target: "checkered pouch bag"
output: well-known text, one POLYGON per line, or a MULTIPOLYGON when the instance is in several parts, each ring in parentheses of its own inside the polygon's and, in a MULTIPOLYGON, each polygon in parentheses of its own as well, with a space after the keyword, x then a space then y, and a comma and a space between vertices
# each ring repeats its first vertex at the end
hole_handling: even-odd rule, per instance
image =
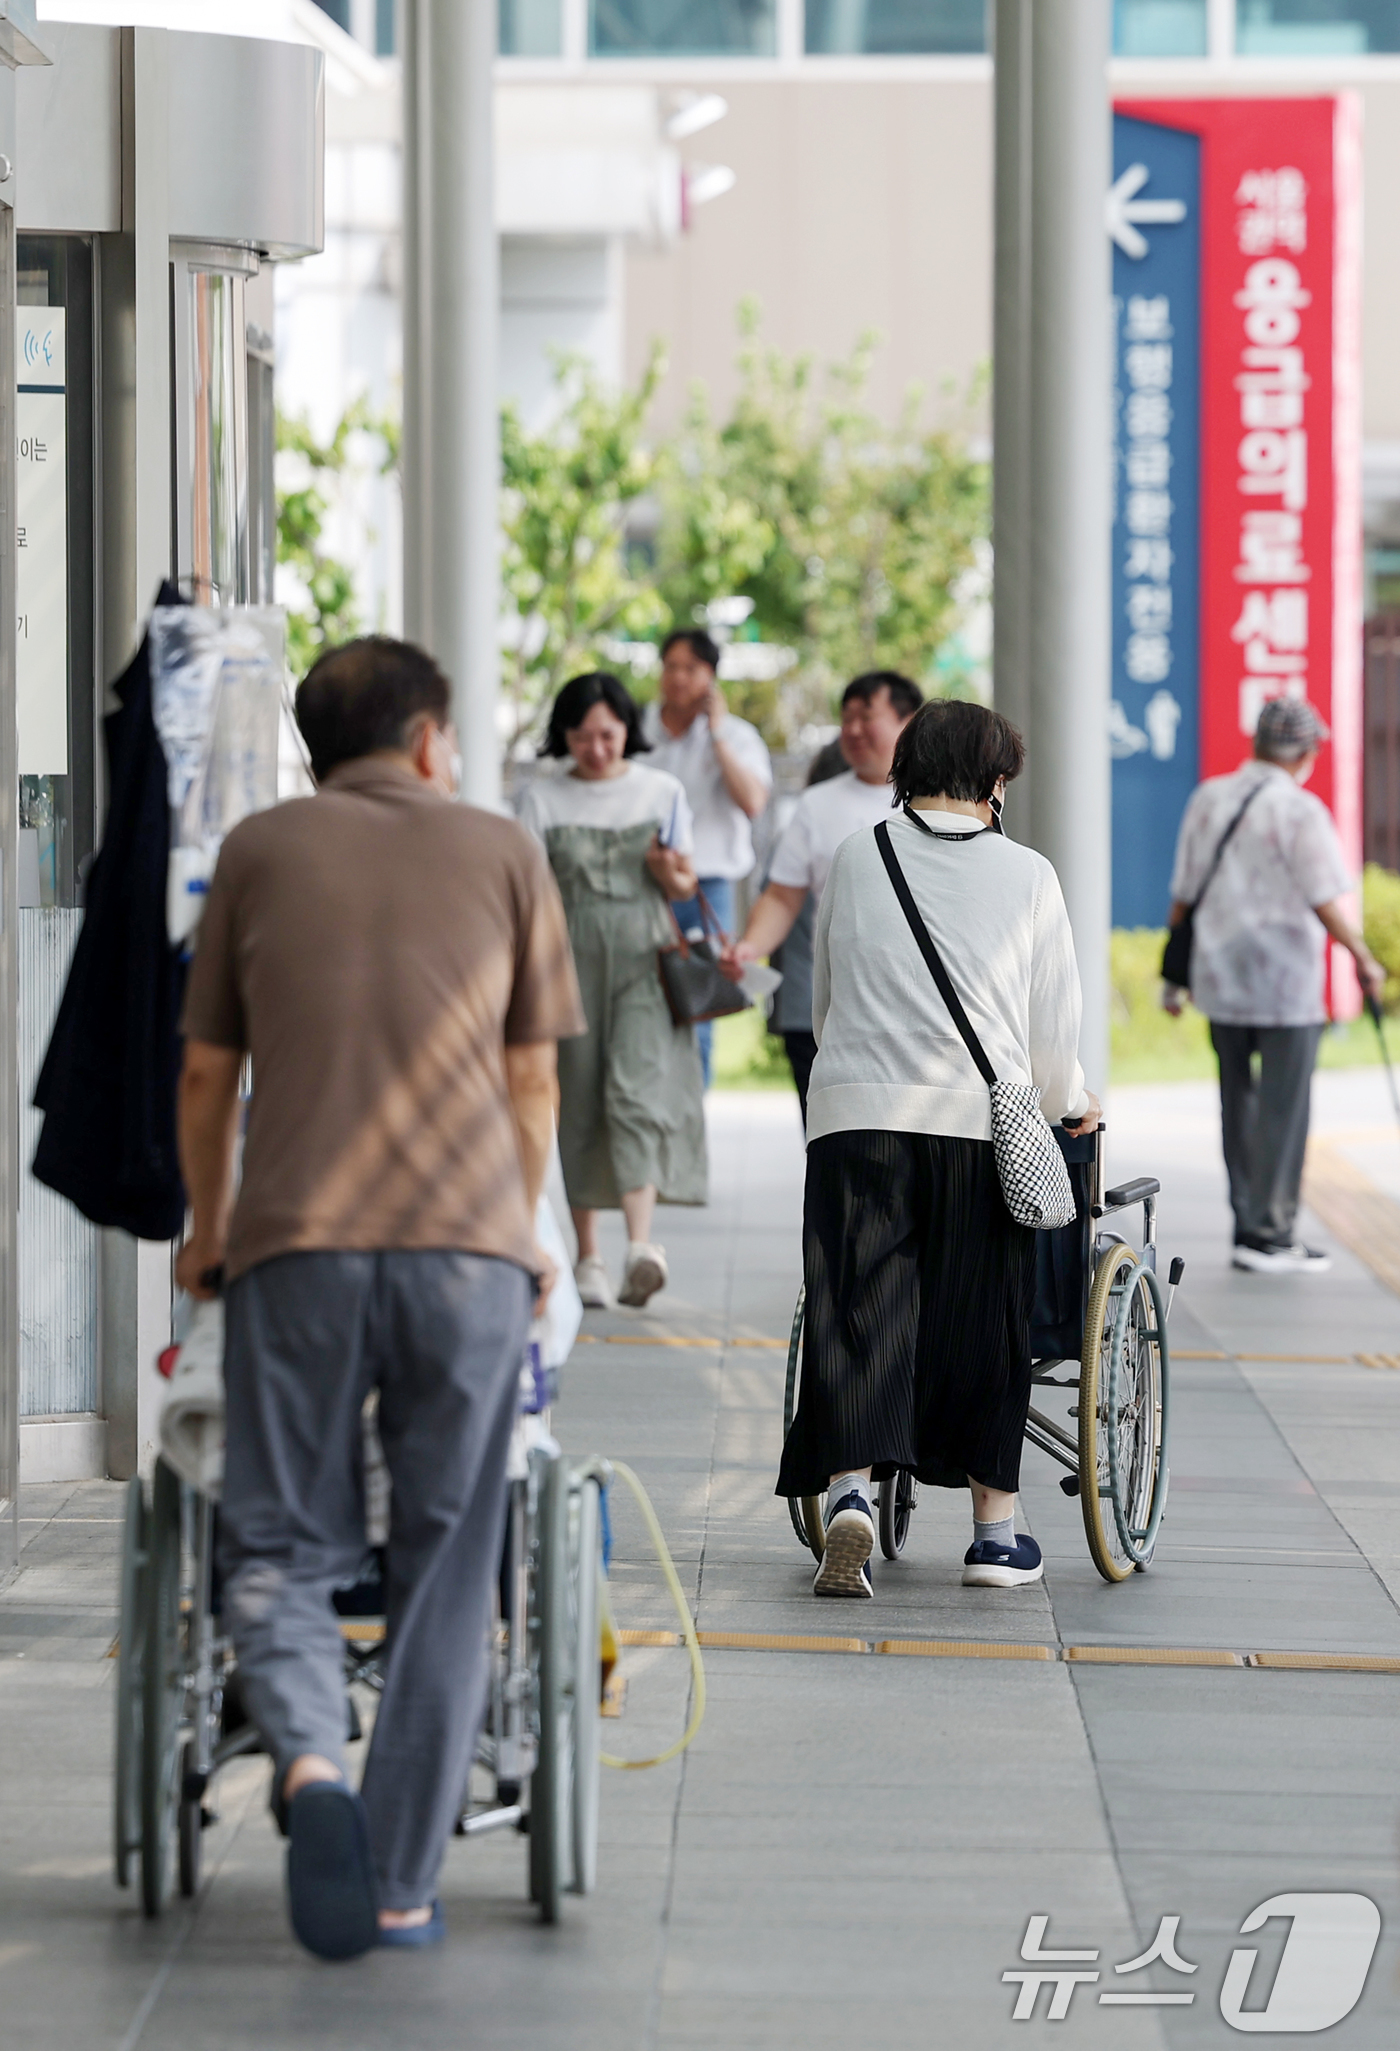
POLYGON ((881 822, 874 831, 881 856, 912 933, 954 1022, 990 1092, 993 1148, 1004 1199, 1014 1221, 1036 1230, 1055 1230, 1073 1223, 1077 1212, 1065 1160, 1040 1106, 1040 1092, 1037 1086, 999 1080, 968 1018, 918 909, 892 846, 887 822, 881 822))

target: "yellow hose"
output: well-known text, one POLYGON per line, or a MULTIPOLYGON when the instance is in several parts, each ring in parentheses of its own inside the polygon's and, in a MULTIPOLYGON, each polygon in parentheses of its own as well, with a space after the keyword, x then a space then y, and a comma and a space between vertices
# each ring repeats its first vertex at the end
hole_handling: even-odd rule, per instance
POLYGON ((600 1760, 603 1765, 623 1770, 641 1770, 656 1767, 674 1758, 690 1744, 699 1729, 705 1715, 706 1695, 704 1667, 693 1619, 656 1514, 647 1493, 633 1471, 624 1463, 615 1460, 610 1463, 615 1473, 627 1483, 642 1513, 683 1631, 693 1679, 694 1706, 690 1722, 682 1736, 666 1750, 655 1757, 644 1759, 626 1759, 603 1753, 600 1760))

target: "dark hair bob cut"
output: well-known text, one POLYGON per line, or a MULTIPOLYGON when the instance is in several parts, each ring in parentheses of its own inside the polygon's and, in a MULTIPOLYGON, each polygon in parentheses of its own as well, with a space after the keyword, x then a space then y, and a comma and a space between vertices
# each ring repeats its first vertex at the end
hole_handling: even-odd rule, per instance
POLYGON ((841 702, 843 707, 854 699, 870 704, 882 688, 887 689, 892 708, 906 720, 916 712, 925 701, 919 686, 906 676, 891 670, 876 670, 857 676, 843 690, 841 702))
POLYGON ((623 753, 626 758, 651 749, 642 732, 640 709, 618 677, 609 672, 595 671, 576 676, 565 684, 554 701, 545 738, 540 754, 547 757, 562 758, 568 755, 567 734, 580 726, 593 706, 601 702, 627 727, 627 738, 623 753))
POLYGON ((671 648, 683 642, 688 645, 694 658, 717 672, 721 658, 721 650, 709 633, 701 629, 676 629, 667 635, 661 645, 661 658, 663 663, 671 648))
POLYGON ((1024 768, 1025 746, 1019 730, 1001 714, 976 702, 936 698, 924 704, 901 732, 895 746, 891 776, 896 804, 903 805, 916 798, 941 796, 980 803, 988 801, 999 779, 1011 782, 1024 768))

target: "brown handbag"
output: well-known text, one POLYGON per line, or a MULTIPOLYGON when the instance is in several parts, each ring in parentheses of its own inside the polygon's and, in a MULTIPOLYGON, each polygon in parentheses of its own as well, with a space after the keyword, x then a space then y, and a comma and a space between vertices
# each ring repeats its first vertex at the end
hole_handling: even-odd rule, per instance
POLYGON ((697 890, 705 938, 689 942, 681 930, 673 907, 668 906, 677 941, 658 949, 658 965, 663 992, 676 1025, 693 1025, 749 1008, 752 999, 719 968, 717 957, 726 937, 703 891, 697 890))

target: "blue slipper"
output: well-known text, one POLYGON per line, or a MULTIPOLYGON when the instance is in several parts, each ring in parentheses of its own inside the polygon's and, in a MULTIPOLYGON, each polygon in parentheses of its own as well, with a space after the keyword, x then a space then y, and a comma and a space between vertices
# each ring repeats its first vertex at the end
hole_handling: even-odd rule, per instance
POLYGON ((287 1885, 291 1923, 298 1939, 311 1953, 328 1960, 347 1960, 373 1949, 379 1938, 376 1887, 366 1816, 360 1796, 343 1782, 306 1784, 286 1806, 288 1834, 287 1885))
POLYGON ((396 1948, 424 1948, 441 1942, 445 1935, 445 1921, 440 1901, 434 1900, 429 1920, 421 1925, 380 1927, 378 1933, 378 1942, 381 1947, 396 1948))

